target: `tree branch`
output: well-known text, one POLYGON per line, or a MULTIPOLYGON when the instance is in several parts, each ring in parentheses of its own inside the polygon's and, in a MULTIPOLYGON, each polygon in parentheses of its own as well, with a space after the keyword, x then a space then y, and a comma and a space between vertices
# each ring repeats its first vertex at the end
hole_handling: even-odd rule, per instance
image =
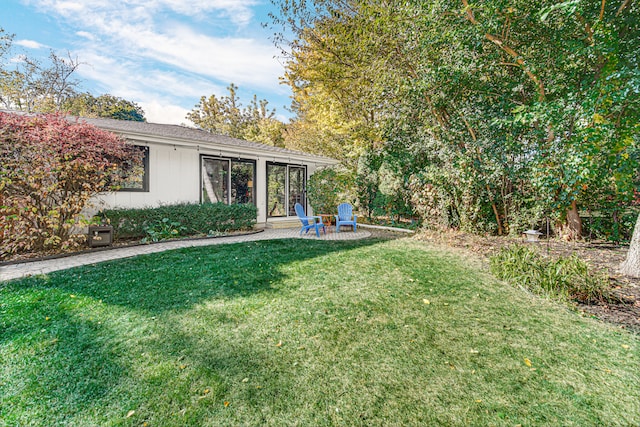
POLYGON ((468 0, 462 0, 463 6, 464 4, 465 11, 469 20, 472 24, 477 25, 478 23, 474 16, 473 11, 470 6, 468 2, 468 0))
POLYGON ((545 89, 544 85, 536 75, 527 68, 524 59, 513 49, 508 46, 506 46, 500 38, 491 34, 487 33, 484 37, 491 41, 499 47, 505 52, 514 58, 516 63, 527 75, 535 84, 537 88, 538 93, 539 101, 543 101, 545 97, 545 89))
POLYGON ((615 16, 618 17, 631 2, 631 0, 625 0, 617 11, 615 16))
MULTIPOLYGON (((499 37, 486 32, 485 38, 492 42, 513 58, 515 59, 515 63, 525 72, 529 79, 533 81, 537 88, 539 101, 543 101, 545 97, 545 89, 544 85, 536 75, 531 71, 527 67, 524 60, 517 51, 506 45, 500 37, 499 37)), ((472 24, 477 25, 478 23, 468 2, 468 0, 462 0, 467 17, 472 24)))
MULTIPOLYGON (((584 25, 584 29, 586 34, 587 34, 587 41, 589 45, 593 45, 593 30, 590 24, 586 21, 582 15, 576 12, 576 17, 580 23, 584 25)), ((599 19, 602 20, 602 18, 599 19)))

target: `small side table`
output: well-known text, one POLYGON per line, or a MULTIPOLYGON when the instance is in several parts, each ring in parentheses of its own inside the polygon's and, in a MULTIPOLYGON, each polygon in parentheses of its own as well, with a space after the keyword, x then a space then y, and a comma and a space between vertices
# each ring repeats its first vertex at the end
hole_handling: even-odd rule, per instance
POLYGON ((332 223, 332 221, 333 215, 329 214, 316 214, 316 216, 320 217, 325 227, 330 227, 332 223))

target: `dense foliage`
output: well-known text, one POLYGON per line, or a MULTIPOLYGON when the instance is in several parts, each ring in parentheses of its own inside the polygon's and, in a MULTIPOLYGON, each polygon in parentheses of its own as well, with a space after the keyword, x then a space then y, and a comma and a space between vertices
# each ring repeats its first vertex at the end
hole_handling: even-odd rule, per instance
POLYGON ((151 240, 167 237, 179 237, 199 235, 209 235, 225 231, 252 229, 257 217, 257 208, 251 204, 240 204, 228 205, 221 203, 188 204, 186 203, 141 209, 111 209, 102 211, 98 215, 101 219, 106 220, 114 227, 114 235, 115 239, 140 238, 147 237, 151 240))
POLYGON ((337 206, 341 203, 355 203, 355 184, 353 181, 353 176, 347 170, 328 167, 316 171, 309 179, 307 185, 307 194, 309 203, 316 213, 336 213, 337 206))
POLYGON ((589 210, 620 219, 637 186, 640 74, 637 60, 640 49, 640 6, 637 2, 617 1, 494 0, 478 4, 461 1, 399 2, 350 0, 274 1, 281 9, 273 20, 295 39, 276 39, 289 59, 285 80, 294 91, 294 107, 299 116, 289 135, 311 151, 325 151, 343 160, 363 184, 360 205, 386 206, 385 211, 405 212, 408 208, 423 216, 428 225, 501 233, 518 233, 549 216, 566 237, 580 237, 582 225, 579 212, 589 210))
POLYGON ((61 115, 41 115, 35 116, 0 113, 0 259, 8 254, 33 251, 62 250, 77 243, 72 234, 74 227, 80 222, 83 209, 88 206, 91 198, 101 192, 116 188, 121 177, 114 173, 118 164, 125 160, 135 163, 142 161, 139 152, 135 151, 116 135, 84 123, 72 122, 61 115))
POLYGON ((64 102, 61 108, 72 115, 84 117, 99 117, 142 122, 146 121, 144 112, 140 106, 135 103, 116 96, 106 94, 96 97, 88 93, 83 93, 72 96, 64 102))
POLYGON ((284 124, 275 118, 275 109, 268 110, 268 100, 258 100, 255 94, 248 107, 243 107, 237 94, 238 87, 232 83, 228 87, 229 95, 220 97, 213 95, 208 97, 202 96, 199 102, 192 111, 187 114, 186 118, 202 129, 213 133, 225 135, 235 138, 243 139, 269 145, 283 147, 283 140, 284 124))

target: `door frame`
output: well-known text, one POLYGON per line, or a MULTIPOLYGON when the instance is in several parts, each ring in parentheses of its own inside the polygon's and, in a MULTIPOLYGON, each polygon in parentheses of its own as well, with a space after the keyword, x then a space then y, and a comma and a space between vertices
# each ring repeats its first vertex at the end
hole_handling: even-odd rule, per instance
POLYGON ((302 203, 305 213, 307 212, 307 166, 302 164, 295 164, 271 161, 273 162, 266 162, 266 180, 265 184, 266 200, 266 206, 270 206, 269 193, 269 166, 277 166, 286 167, 285 180, 284 211, 286 215, 280 215, 270 216, 267 209, 267 218, 280 218, 295 217, 295 215, 290 215, 291 210, 290 201, 290 175, 291 169, 303 169, 302 199, 302 203))

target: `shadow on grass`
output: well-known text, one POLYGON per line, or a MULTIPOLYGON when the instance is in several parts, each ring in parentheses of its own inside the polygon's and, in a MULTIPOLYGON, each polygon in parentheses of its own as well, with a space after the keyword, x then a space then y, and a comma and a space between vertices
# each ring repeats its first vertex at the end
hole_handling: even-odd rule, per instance
POLYGON ((193 305, 211 298, 230 298, 249 295, 258 292, 269 292, 282 277, 281 267, 286 264, 308 260, 338 251, 345 251, 375 244, 384 240, 376 239, 330 242, 296 239, 271 240, 181 249, 127 259, 101 263, 6 283, 5 292, 14 289, 27 290, 54 289, 103 301, 107 304, 123 306, 153 315, 169 310, 187 309, 193 305))
MULTIPOLYGON (((380 239, 334 242, 292 239, 286 240, 262 241, 183 249, 98 264, 7 283, 0 289, 0 356, 6 359, 5 368, 12 378, 0 385, 2 417, 9 420, 34 417, 47 422, 77 416, 81 411, 100 412, 110 399, 109 392, 121 382, 133 381, 144 387, 155 387, 142 378, 130 379, 141 362, 134 357, 146 349, 160 365, 186 356, 195 371, 193 375, 211 378, 210 371, 226 372, 236 376, 247 370, 262 373, 267 378, 273 365, 264 351, 210 337, 213 341, 203 348, 197 337, 172 326, 163 325, 160 339, 143 343, 146 333, 138 330, 145 327, 157 334, 151 319, 186 312, 199 304, 213 303, 261 293, 275 293, 285 274, 282 269, 287 264, 311 260, 336 251, 348 251, 379 243, 380 239), (128 340, 127 328, 138 328, 128 340), (40 404, 34 406, 32 400, 37 394, 40 404), (198 348, 210 349, 203 354, 198 348)), ((212 385, 212 397, 223 395, 225 385, 222 379, 218 385, 212 385)), ((222 327, 233 319, 212 319, 210 327, 222 327)), ((172 393, 190 393, 179 386, 172 393)))
MULTIPOLYGON (((54 296, 38 295, 29 308, 30 315, 13 324, 2 319, 3 331, 0 335, 0 358, 3 362, 3 369, 10 374, 0 384, 0 420, 4 420, 8 425, 47 424, 47 420, 64 420, 72 413, 96 412, 96 402, 104 400, 130 370, 128 364, 120 358, 112 344, 113 337, 100 327, 98 321, 82 317, 71 311, 54 296)), ((0 317, 8 315, 4 311, 0 317)))

